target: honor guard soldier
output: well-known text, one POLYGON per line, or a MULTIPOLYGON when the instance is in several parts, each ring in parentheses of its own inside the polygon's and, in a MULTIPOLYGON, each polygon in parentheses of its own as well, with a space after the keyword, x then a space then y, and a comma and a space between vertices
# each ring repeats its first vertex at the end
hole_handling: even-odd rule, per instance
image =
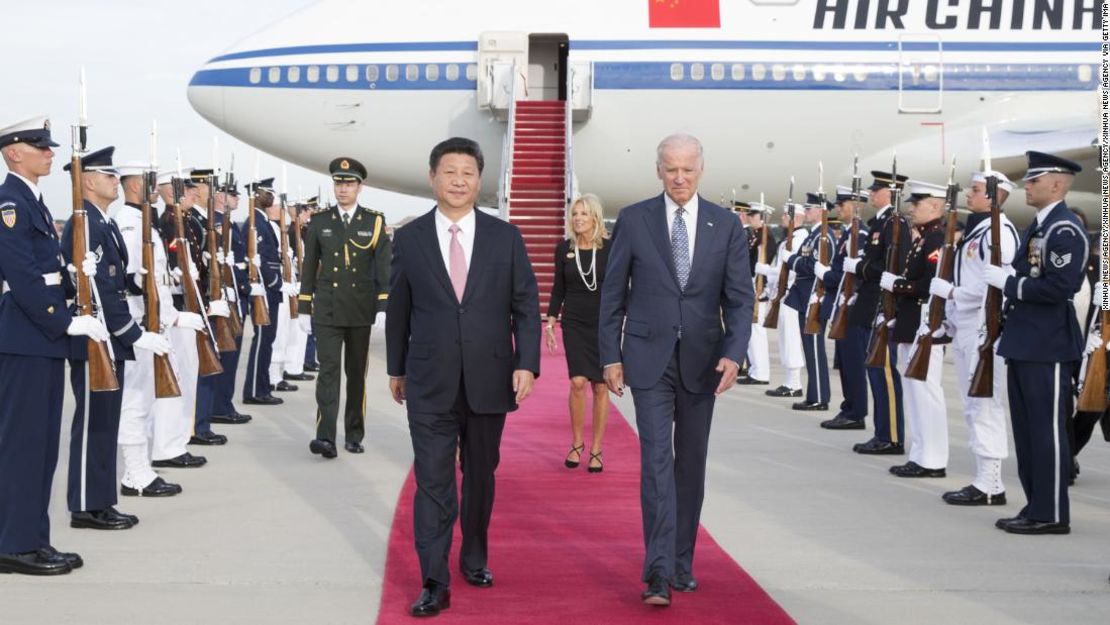
MULTIPOLYGON (((89 391, 88 340, 79 338, 71 341, 70 374, 75 406, 70 442, 68 505, 71 515, 71 527, 105 530, 129 529, 138 523, 138 517, 120 513, 113 507, 117 502, 116 482, 117 450, 123 388, 109 391, 89 391)), ((119 174, 112 164, 113 146, 84 155, 81 161, 81 193, 84 199, 86 244, 96 261, 94 293, 101 320, 111 334, 110 353, 113 357, 117 379, 125 381, 125 361, 134 360, 134 346, 155 354, 164 355, 170 351, 169 341, 158 333, 145 332, 132 315, 128 303, 127 267, 129 259, 122 235, 114 221, 107 215, 107 209, 119 196, 119 174)), ((75 220, 71 218, 66 225, 62 237, 62 253, 69 263, 82 262, 72 257, 75 220)))
MULTIPOLYGON (((766 396, 781 397, 803 397, 801 373, 805 363, 801 340, 801 333, 795 321, 796 311, 785 302, 781 302, 779 310, 778 325, 778 345, 780 352, 780 362, 785 371, 783 383, 776 388, 765 391, 766 396)), ((779 242, 771 264, 757 263, 755 272, 766 276, 766 288, 769 298, 773 298, 779 289, 779 279, 781 275, 781 267, 791 253, 786 250, 785 233, 784 240, 779 242)), ((788 228, 793 215, 794 227, 792 241, 792 249, 797 252, 810 232, 803 227, 804 211, 802 204, 793 204, 786 207, 782 216, 782 226, 788 228)), ((787 272, 787 290, 796 277, 793 272, 787 272)))
MULTIPOLYGON (((1005 406, 1006 382, 1003 360, 994 345, 993 388, 992 397, 970 397, 969 393, 972 374, 977 369, 987 285, 984 279, 984 271, 991 263, 992 236, 991 231, 991 199, 987 194, 987 177, 997 178, 998 197, 997 202, 1001 209, 1016 186, 1003 174, 992 171, 975 173, 965 198, 970 212, 963 235, 957 243, 952 283, 935 276, 929 288, 932 294, 946 299, 946 327, 952 335, 953 356, 959 393, 969 431, 969 446, 975 460, 976 472, 972 483, 959 490, 944 493, 943 500, 952 505, 1002 505, 1006 504, 1005 489, 1002 480, 1002 460, 1008 456, 1008 441, 1005 406)), ((1016 228, 1004 213, 1000 213, 1000 257, 1003 268, 1011 268, 1016 251, 1019 237, 1016 228)))
MULTIPOLYGON (((54 154, 48 118, 37 117, 0 129, 0 151, 9 174, 0 188, 0 282, 4 283, 0 297, 0 425, 0 510, 0 572, 39 575, 65 574, 84 565, 78 554, 58 552, 51 544, 48 510, 52 483, 58 456, 66 358, 69 354, 70 336, 84 336, 103 341, 110 336, 100 321, 90 316, 71 316, 65 301, 75 293, 62 256, 53 218, 37 185, 41 178, 50 174, 54 154)), ((83 261, 83 269, 96 273, 95 260, 83 261)))
MULTIPOLYGON (((786 261, 796 276, 783 303, 797 311, 797 318, 792 322, 798 326, 807 376, 806 394, 804 401, 794 403, 792 409, 804 411, 827 411, 830 397, 828 362, 825 341, 825 325, 828 311, 822 305, 819 312, 820 331, 816 334, 805 334, 805 329, 809 305, 816 296, 815 289, 816 276, 815 271, 821 239, 821 214, 831 208, 822 197, 812 193, 807 193, 804 216, 805 222, 810 231, 802 243, 786 261)), ((826 232, 825 244, 830 253, 835 244, 830 233, 826 232)))
MULTIPOLYGON (((245 262, 245 245, 240 231, 232 221, 232 215, 239 205, 239 193, 236 184, 226 182, 217 188, 214 202, 216 227, 220 248, 218 262, 222 263, 221 272, 231 274, 232 278, 225 278, 225 283, 231 284, 223 288, 224 300, 231 307, 236 307, 240 319, 247 319, 244 304, 249 295, 249 284, 245 262), (225 236, 225 228, 230 229, 230 247, 225 255, 221 246, 225 236)), ((251 421, 251 416, 239 413, 232 403, 236 388, 236 377, 243 339, 241 333, 235 337, 235 349, 219 353, 223 373, 216 376, 212 406, 211 422, 225 424, 243 424, 251 421)))
MULTIPOLYGON (((864 328, 869 333, 875 324, 881 292, 879 281, 887 266, 888 251, 894 243, 894 220, 900 220, 897 267, 902 268, 910 243, 910 228, 901 215, 895 215, 891 191, 901 193, 907 177, 880 171, 871 171, 875 181, 869 188, 871 205, 877 208, 877 213, 868 223, 869 237, 860 258, 845 258, 842 263, 845 271, 856 274, 860 281, 855 303, 851 305, 850 323, 864 328)), ((897 354, 895 345, 892 341, 889 345, 889 355, 883 367, 865 367, 873 398, 875 430, 873 438, 866 442, 857 444, 853 448, 857 453, 899 455, 903 454, 904 420, 901 377, 896 368, 897 354)))
MULTIPOLYGON (((748 367, 746 375, 738 377, 737 384, 746 385, 768 385, 770 378, 769 350, 766 329, 763 325, 769 306, 769 297, 765 281, 763 292, 757 293, 758 316, 753 318, 752 331, 747 351, 748 367)), ((767 259, 773 255, 778 246, 778 241, 766 223, 766 219, 773 214, 773 207, 759 202, 748 203, 736 202, 737 208, 748 235, 751 273, 754 281, 756 274, 756 266, 762 256, 767 259), (765 228, 766 230, 767 244, 764 251, 763 242, 765 228)))
MULTIPOLYGON (((118 443, 124 469, 120 482, 120 494, 127 496, 164 497, 182 493, 181 485, 165 481, 154 472, 151 463, 153 431, 182 423, 182 402, 180 397, 158 399, 155 395, 154 352, 133 345, 135 358, 123 372, 118 443)), ((146 191, 143 176, 150 166, 142 163, 131 163, 117 167, 124 194, 124 206, 118 210, 114 219, 121 235, 127 258, 128 305, 132 318, 145 322, 142 214, 143 195, 146 191)), ((178 324, 192 324, 196 327, 203 327, 203 321, 199 316, 177 311, 173 306, 169 285, 171 280, 164 247, 157 229, 152 224, 151 237, 153 250, 155 282, 158 286, 159 320, 169 333, 178 324)), ((191 431, 191 418, 184 432, 191 431)), ((183 446, 188 434, 180 437, 183 446)), ((152 203, 155 197, 145 198, 152 203)))
POLYGON ((948 438, 946 403, 941 382, 944 347, 951 339, 945 336, 933 337, 927 375, 924 381, 904 376, 913 355, 918 334, 928 332, 928 326, 923 323, 922 309, 928 305, 930 284, 937 271, 945 240, 944 210, 948 187, 917 181, 908 181, 911 204, 910 221, 917 234, 912 243, 900 274, 885 272, 880 277, 880 287, 896 296, 896 313, 891 334, 890 343, 897 344, 898 370, 902 375, 904 406, 909 431, 908 462, 890 468, 891 473, 903 478, 945 477, 948 458, 948 438))
POLYGON ((271 348, 271 357, 269 369, 269 375, 274 391, 288 392, 297 391, 299 387, 287 381, 285 377, 286 365, 290 344, 300 332, 299 323, 295 332, 290 307, 290 300, 296 300, 300 290, 295 277, 291 272, 289 281, 285 280, 284 263, 288 261, 292 270, 293 256, 291 229, 287 226, 291 220, 284 202, 275 202, 273 206, 267 210, 269 225, 278 242, 279 262, 279 272, 282 277, 276 317, 271 317, 276 323, 275 338, 271 348), (282 221, 286 222, 286 228, 282 229, 282 221))
POLYGON ((304 238, 305 255, 299 302, 299 322, 305 333, 315 331, 320 365, 316 394, 318 408, 316 437, 310 444, 310 452, 334 459, 336 450, 341 354, 346 375, 345 448, 350 453, 362 453, 365 430, 365 382, 370 332, 377 313, 385 309, 388 290, 391 253, 391 242, 385 231, 385 217, 382 213, 359 206, 357 202, 359 189, 367 173, 363 165, 350 157, 339 157, 329 163, 338 206, 312 218, 304 238))
POLYGON ((1037 210, 1034 222, 1024 232, 1016 252, 1012 269, 986 266, 983 273, 985 282, 1002 290, 1007 300, 1007 310, 997 353, 1008 361, 1008 392, 1019 477, 1028 502, 1015 517, 998 520, 996 526, 1012 534, 1065 534, 1070 532, 1069 500, 1067 490, 1072 463, 1064 422, 1072 412, 1073 398, 1072 378, 1083 353, 1083 341, 1072 299, 1083 281, 1090 241, 1078 218, 1068 208, 1064 200, 1081 166, 1058 156, 1032 151, 1027 152, 1029 166, 1025 181, 1026 203, 1037 210))
MULTIPOLYGON (((282 358, 282 379, 288 381, 312 381, 316 377, 305 372, 308 335, 298 323, 291 323, 282 358)), ((294 298, 299 297, 300 283, 299 265, 303 262, 303 235, 310 218, 310 207, 302 203, 290 207, 290 217, 287 232, 289 256, 295 282, 294 298)))
MULTIPOLYGON (((835 340, 836 359, 839 365, 841 388, 844 399, 836 416, 819 424, 822 428, 840 430, 865 429, 865 420, 868 413, 867 380, 865 362, 868 333, 865 327, 856 324, 846 323, 844 337, 835 340)), ((860 218, 859 211, 862 204, 867 201, 867 190, 862 190, 854 195, 851 187, 837 186, 836 202, 839 219, 842 224, 836 247, 829 265, 815 264, 814 273, 824 282, 826 295, 822 306, 831 318, 838 309, 846 305, 847 299, 844 295, 844 259, 851 257, 852 223, 860 218)), ((857 226, 856 247, 857 256, 863 249, 868 235, 866 228, 857 226)))
MULTIPOLYGON (((247 260, 255 265, 259 271, 260 283, 251 283, 249 293, 252 299, 261 296, 265 302, 270 323, 264 326, 255 326, 244 381, 243 404, 272 405, 282 404, 283 400, 273 396, 269 370, 278 321, 278 308, 282 296, 281 263, 278 240, 273 228, 269 224, 269 215, 275 211, 274 200, 273 177, 251 183, 250 191, 255 197, 255 234, 256 256, 247 260)), ((245 238, 250 236, 248 231, 244 231, 245 238)))

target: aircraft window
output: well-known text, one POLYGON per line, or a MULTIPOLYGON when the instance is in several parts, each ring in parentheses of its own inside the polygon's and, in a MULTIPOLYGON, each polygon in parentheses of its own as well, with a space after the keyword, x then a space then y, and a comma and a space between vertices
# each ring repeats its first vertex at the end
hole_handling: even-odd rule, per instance
POLYGON ((803 65, 797 64, 793 66, 792 71, 793 79, 800 82, 805 80, 807 73, 807 68, 803 65))
POLYGON ((347 65, 345 71, 345 77, 347 82, 354 82, 358 80, 359 74, 359 67, 355 65, 347 65))
POLYGON ((386 80, 390 82, 394 82, 398 79, 399 75, 399 66, 395 64, 390 64, 386 66, 386 80))
POLYGON ((471 81, 476 80, 477 74, 477 65, 472 63, 466 66, 466 80, 471 81))
POLYGON ((776 64, 772 66, 772 76, 775 81, 781 81, 785 79, 786 73, 786 67, 780 64, 776 64))
POLYGON ((1090 82, 1092 79, 1092 66, 1088 65, 1079 65, 1077 68, 1077 77, 1080 82, 1090 82))
POLYGON ((251 84, 257 84, 261 82, 261 68, 256 68, 251 69, 249 73, 249 80, 251 84))
POLYGON ((745 66, 742 64, 733 64, 731 67, 731 76, 732 80, 736 81, 740 81, 744 79, 745 75, 745 66))
POLYGON ((452 63, 447 65, 445 72, 445 76, 448 81, 454 81, 458 80, 459 76, 459 69, 457 64, 452 63))
POLYGON ((671 79, 675 81, 679 81, 683 80, 684 76, 684 65, 681 63, 672 63, 670 69, 670 75, 671 79))
POLYGON ((429 64, 425 66, 425 76, 426 80, 431 81, 437 81, 439 78, 440 70, 438 64, 429 64))
POLYGON ((934 82, 937 80, 939 72, 937 66, 933 65, 926 65, 923 70, 924 79, 928 82, 934 82))
POLYGON ((339 70, 338 66, 334 65, 330 65, 326 67, 326 71, 325 75, 327 82, 336 82, 339 77, 339 70))
POLYGON ((276 83, 280 81, 281 73, 281 67, 271 67, 268 71, 268 83, 276 83))
POLYGON ((718 81, 723 80, 724 76, 724 65, 720 63, 715 63, 711 65, 711 77, 714 81, 718 81))
POLYGON ((699 81, 703 80, 705 75, 705 69, 703 63, 692 63, 690 69, 690 76, 692 80, 699 81))
POLYGON ((813 68, 813 76, 814 80, 819 81, 824 81, 827 77, 827 70, 825 66, 821 65, 815 65, 813 68))
POLYGON ((367 81, 372 82, 376 82, 379 80, 380 72, 378 65, 371 64, 366 66, 366 77, 367 81))
POLYGON ((869 73, 869 71, 866 66, 861 65, 853 68, 852 72, 855 79, 859 82, 863 82, 867 80, 869 73))
POLYGON ((315 83, 319 81, 320 73, 319 66, 313 65, 307 67, 306 72, 306 80, 310 83, 315 83))
POLYGON ((405 70, 405 77, 407 81, 415 81, 419 79, 419 67, 414 64, 407 64, 405 70))
POLYGON ((300 78, 300 66, 290 66, 287 70, 287 81, 291 83, 295 83, 299 82, 300 78))
POLYGON ((761 81, 765 78, 766 72, 766 67, 762 64, 754 64, 752 67, 752 78, 757 81, 761 81))

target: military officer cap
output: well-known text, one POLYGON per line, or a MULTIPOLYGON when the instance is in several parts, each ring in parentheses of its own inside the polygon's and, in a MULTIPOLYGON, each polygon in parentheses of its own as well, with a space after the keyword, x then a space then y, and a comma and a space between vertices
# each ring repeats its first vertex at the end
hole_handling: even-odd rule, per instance
POLYGON ((750 202, 747 211, 750 214, 761 214, 767 216, 773 214, 775 208, 760 202, 750 202))
POLYGON ((134 161, 130 161, 116 167, 120 179, 133 176, 140 176, 151 169, 150 165, 146 163, 134 161))
POLYGON ((990 171, 986 172, 974 172, 971 178, 972 184, 981 182, 985 183, 988 177, 995 177, 998 181, 998 188, 1004 190, 1008 193, 1012 193, 1016 188, 1014 183, 1006 176, 1000 172, 996 171, 990 171))
POLYGON ((195 183, 204 184, 208 184, 210 176, 214 175, 214 170, 210 169, 192 169, 188 176, 189 180, 195 183))
POLYGON ((733 211, 738 213, 743 212, 750 212, 750 203, 738 200, 733 200, 732 207, 733 211))
POLYGON ((333 181, 340 182, 356 182, 360 183, 364 181, 367 175, 367 170, 361 163, 354 159, 349 157, 340 157, 333 160, 329 165, 329 170, 333 181))
POLYGON ((59 145, 52 140, 50 132, 50 123, 48 117, 40 116, 25 120, 0 129, 0 148, 19 143, 24 143, 42 149, 59 145))
POLYGON ((817 207, 821 207, 827 210, 831 210, 834 205, 826 200, 824 202, 819 194, 813 193, 807 193, 806 196, 805 208, 817 207))
POLYGON ((1049 173, 1058 173, 1074 175, 1082 171, 1082 167, 1073 161, 1053 155, 1036 151, 1027 151, 1026 155, 1028 159, 1028 170, 1022 181, 1028 181, 1049 173))
POLYGON ((911 202, 917 202, 926 198, 932 197, 944 199, 947 197, 947 187, 922 181, 912 180, 907 182, 906 186, 908 187, 911 202))
POLYGON ((274 177, 270 178, 262 179, 248 185, 247 186, 252 194, 257 194, 261 192, 267 192, 274 195, 274 177))
POLYGON ((227 182, 218 186, 218 191, 225 194, 237 197, 239 194, 238 185, 233 183, 226 183, 227 182))
POLYGON ((877 170, 873 170, 871 173, 874 178, 874 182, 868 189, 872 191, 890 187, 894 183, 895 188, 899 190, 903 189, 909 177, 902 175, 897 175, 896 179, 891 173, 877 170))
POLYGON ((836 190, 836 203, 839 204, 849 200, 862 201, 866 201, 869 196, 869 192, 865 189, 861 189, 858 194, 853 194, 851 186, 837 185, 836 190))
MULTIPOLYGON (((99 150, 88 153, 81 158, 81 169, 85 172, 98 172, 115 176, 119 175, 118 171, 112 163, 112 159, 115 149, 113 145, 99 150)), ((71 163, 67 163, 63 168, 66 172, 71 170, 71 163)))

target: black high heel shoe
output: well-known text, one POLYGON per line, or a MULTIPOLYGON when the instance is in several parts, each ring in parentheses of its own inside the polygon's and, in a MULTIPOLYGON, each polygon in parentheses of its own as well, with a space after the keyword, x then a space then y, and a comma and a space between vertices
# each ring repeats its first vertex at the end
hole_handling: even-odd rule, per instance
POLYGON ((584 450, 584 443, 576 446, 572 446, 571 450, 568 453, 564 463, 566 467, 571 469, 576 468, 580 465, 580 458, 581 454, 584 450), (575 461, 571 461, 570 456, 575 453, 578 453, 579 460, 575 461))
POLYGON ((591 461, 596 459, 599 463, 599 466, 588 466, 587 469, 589 473, 599 473, 603 471, 602 452, 595 453, 591 452, 590 455, 591 461))

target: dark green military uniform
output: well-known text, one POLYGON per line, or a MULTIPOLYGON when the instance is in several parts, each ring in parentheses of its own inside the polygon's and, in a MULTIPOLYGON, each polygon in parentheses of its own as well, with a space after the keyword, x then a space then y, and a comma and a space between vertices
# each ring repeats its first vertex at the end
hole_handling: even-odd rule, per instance
POLYGON ((317 413, 317 439, 335 442, 339 399, 340 359, 344 345, 346 349, 344 368, 347 376, 345 422, 345 435, 347 443, 358 443, 364 438, 365 382, 370 331, 377 312, 386 306, 391 255, 390 241, 385 231, 385 218, 382 213, 358 206, 351 215, 349 226, 345 224, 337 207, 314 214, 304 233, 303 244, 305 253, 298 313, 312 315, 320 368, 316 387, 317 413))

